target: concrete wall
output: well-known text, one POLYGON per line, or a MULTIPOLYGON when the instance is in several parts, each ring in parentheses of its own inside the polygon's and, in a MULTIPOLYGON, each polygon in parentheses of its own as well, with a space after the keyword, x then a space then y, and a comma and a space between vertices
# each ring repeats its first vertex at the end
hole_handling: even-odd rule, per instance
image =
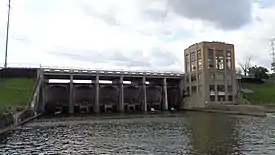
POLYGON ((222 105, 212 104, 214 105, 210 105, 204 110, 216 111, 220 112, 224 112, 232 114, 238 114, 249 115, 262 116, 266 116, 266 112, 267 112, 266 108, 264 106, 246 105, 222 105))
POLYGON ((169 106, 168 104, 168 109, 171 109, 171 107, 176 108, 178 108, 180 106, 180 102, 181 98, 180 97, 180 89, 176 87, 171 87, 173 88, 167 88, 168 100, 169 106))
POLYGON ((107 104, 118 105, 118 98, 119 100, 118 92, 119 92, 118 88, 114 87, 116 86, 106 85, 108 86, 104 86, 100 88, 100 95, 99 93, 100 99, 100 104, 104 104, 103 105, 107 104))
MULTIPOLYGON (((56 106, 60 106, 69 107, 69 87, 66 85, 48 85, 46 91, 46 99, 45 104, 46 102, 45 111, 53 112, 56 106)), ((74 101, 74 106, 77 106, 85 101, 88 104, 93 106, 95 102, 95 87, 92 85, 89 86, 85 85, 78 85, 74 86, 74 90, 73 97, 74 101)), ((119 98, 119 88, 115 86, 111 85, 101 85, 99 91, 100 105, 106 105, 110 104, 118 106, 119 98)), ((142 104, 142 90, 138 86, 128 85, 124 85, 124 103, 127 104, 131 103, 134 104, 142 104)), ((149 107, 154 104, 158 104, 161 109, 161 104, 163 100, 163 92, 161 87, 151 86, 146 88, 147 102, 149 107)), ((174 104, 173 108, 177 104, 178 99, 177 90, 172 90, 169 96, 170 100, 174 104)))
POLYGON ((0 129, 3 129, 14 124, 15 122, 13 114, 4 114, 6 115, 1 115, 0 118, 0 129))
MULTIPOLYGON (((56 85, 54 86, 50 86, 44 91, 46 91, 45 104, 45 109, 48 111, 53 111, 56 106, 67 106, 69 102, 69 92, 68 87, 60 85, 56 85)), ((40 106, 43 106, 41 103, 40 106)))
POLYGON ((130 85, 128 86, 124 86, 124 103, 128 103, 129 104, 133 103, 137 104, 137 103, 141 104, 142 95, 142 91, 141 93, 140 88, 130 85))
POLYGON ((79 104, 83 105, 81 104, 94 104, 95 100, 95 88, 94 86, 82 85, 78 85, 80 86, 75 86, 74 93, 74 101, 77 105, 79 104))
POLYGON ((27 109, 13 114, 9 114, 1 115, 0 118, 0 134, 1 134, 11 129, 16 126, 20 125, 30 120, 31 119, 35 118, 37 116, 35 112, 31 109, 27 109))
POLYGON ((35 116, 36 114, 32 109, 29 109, 25 110, 19 113, 17 117, 16 123, 18 124, 16 125, 20 125, 20 124, 25 122, 27 120, 35 116))
POLYGON ((157 103, 161 103, 162 101, 162 92, 161 88, 152 86, 150 87, 148 87, 146 91, 147 95, 147 102, 148 106, 150 104, 157 103))

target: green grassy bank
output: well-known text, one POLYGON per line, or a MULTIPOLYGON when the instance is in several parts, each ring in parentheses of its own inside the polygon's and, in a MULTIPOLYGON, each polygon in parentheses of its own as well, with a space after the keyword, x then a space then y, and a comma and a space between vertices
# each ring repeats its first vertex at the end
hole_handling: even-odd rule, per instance
POLYGON ((241 85, 245 88, 249 89, 253 91, 253 93, 242 93, 243 97, 247 99, 249 101, 254 104, 267 105, 275 105, 275 82, 273 81, 266 81, 265 83, 261 84, 244 83, 241 85))
POLYGON ((28 106, 29 99, 32 92, 35 81, 34 79, 26 78, 3 78, 1 79, 0 80, 0 113, 6 112, 8 111, 12 111, 23 107, 28 106))

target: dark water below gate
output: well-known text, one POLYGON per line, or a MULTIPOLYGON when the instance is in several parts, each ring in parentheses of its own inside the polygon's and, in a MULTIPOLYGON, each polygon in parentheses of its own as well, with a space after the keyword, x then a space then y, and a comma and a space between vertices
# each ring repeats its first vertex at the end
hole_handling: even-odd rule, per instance
POLYGON ((18 128, 11 132, 1 136, 0 143, 0 154, 97 154, 185 154, 214 155, 241 154, 254 155, 275 154, 275 117, 267 117, 263 118, 259 117, 241 116, 232 115, 188 112, 189 113, 168 115, 169 114, 153 115, 138 115, 138 119, 133 115, 120 116, 119 118, 110 119, 106 118, 90 117, 45 118, 36 120, 18 128))

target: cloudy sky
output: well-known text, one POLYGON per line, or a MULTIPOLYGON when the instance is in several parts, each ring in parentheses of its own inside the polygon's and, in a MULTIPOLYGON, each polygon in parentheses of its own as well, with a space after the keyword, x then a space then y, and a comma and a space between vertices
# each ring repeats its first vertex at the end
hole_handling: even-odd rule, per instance
MULTIPOLYGON (((262 65, 268 67, 271 61, 269 50, 270 39, 275 37, 275 0, 12 0, 8 62, 13 66, 35 66, 41 64, 45 66, 57 66, 94 68, 123 69, 164 70, 183 71, 183 53, 185 48, 194 43, 204 41, 221 41, 235 44, 236 56, 236 61, 241 62, 251 55, 254 64, 262 65)), ((3 66, 4 61, 7 12, 8 0, 0 0, 0 65, 3 66)))

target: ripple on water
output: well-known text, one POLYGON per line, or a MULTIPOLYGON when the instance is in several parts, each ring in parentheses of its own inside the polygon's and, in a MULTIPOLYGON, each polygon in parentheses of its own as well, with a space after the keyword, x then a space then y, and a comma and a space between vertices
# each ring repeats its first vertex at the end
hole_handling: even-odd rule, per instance
POLYGON ((132 119, 101 119, 85 118, 87 120, 71 118, 62 118, 62 120, 54 119, 42 119, 18 128, 12 134, 8 134, 1 138, 0 145, 0 154, 16 154, 34 154, 43 153, 52 154, 56 153, 61 154, 198 154, 202 155, 211 154, 215 155, 224 154, 275 154, 274 136, 275 126, 275 119, 267 118, 213 114, 188 113, 180 117, 156 117, 132 119))

